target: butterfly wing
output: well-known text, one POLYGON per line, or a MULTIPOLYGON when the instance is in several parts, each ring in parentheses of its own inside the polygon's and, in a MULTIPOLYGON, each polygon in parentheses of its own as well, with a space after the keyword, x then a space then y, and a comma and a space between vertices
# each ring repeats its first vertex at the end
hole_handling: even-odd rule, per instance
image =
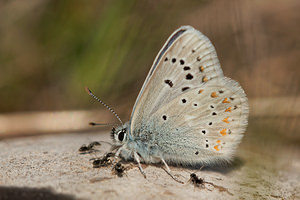
POLYGON ((156 146, 159 150, 165 160, 170 161, 193 164, 198 163, 211 163, 220 160, 230 160, 235 149, 239 143, 247 126, 248 112, 248 105, 246 96, 243 90, 236 81, 224 77, 214 47, 206 36, 191 27, 185 26, 175 31, 168 40, 156 58, 137 99, 132 113, 131 124, 131 133, 134 138, 146 139, 149 145, 156 146))
POLYGON ((210 83, 183 93, 156 111, 151 117, 147 129, 158 134, 155 137, 160 139, 153 143, 156 143, 165 160, 191 164, 200 163, 213 163, 219 161, 228 161, 232 158, 234 151, 241 140, 247 125, 248 115, 248 102, 244 92, 237 82, 228 78, 224 78, 220 83, 210 83))
POLYGON ((220 66, 215 49, 209 39, 200 32, 189 26, 182 26, 172 34, 158 54, 138 96, 131 115, 131 131, 134 136, 134 130, 136 130, 150 119, 150 118, 161 106, 166 104, 180 95, 192 89, 211 82, 218 82, 224 78, 223 73, 220 66))

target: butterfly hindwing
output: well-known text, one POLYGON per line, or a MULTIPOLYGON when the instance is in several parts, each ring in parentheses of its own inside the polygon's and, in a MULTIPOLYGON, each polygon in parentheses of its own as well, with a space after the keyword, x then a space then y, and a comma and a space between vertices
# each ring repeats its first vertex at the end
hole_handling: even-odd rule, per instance
POLYGON ((131 121, 131 130, 138 129, 146 123, 150 116, 164 105, 186 92, 193 89, 211 82, 218 82, 224 78, 215 50, 208 38, 198 31, 191 27, 187 26, 183 26, 173 33, 157 56, 138 97, 132 112, 131 121))
POLYGON ((210 83, 202 87, 193 89, 185 93, 174 99, 151 115, 149 123, 154 125, 147 128, 157 133, 156 137, 160 139, 156 141, 165 159, 169 161, 173 161, 190 164, 203 163, 213 163, 219 161, 229 161, 232 157, 234 151, 242 138, 247 125, 248 111, 248 105, 246 96, 243 90, 237 82, 226 77, 221 83, 210 83), (159 132, 156 127, 163 131, 159 132))

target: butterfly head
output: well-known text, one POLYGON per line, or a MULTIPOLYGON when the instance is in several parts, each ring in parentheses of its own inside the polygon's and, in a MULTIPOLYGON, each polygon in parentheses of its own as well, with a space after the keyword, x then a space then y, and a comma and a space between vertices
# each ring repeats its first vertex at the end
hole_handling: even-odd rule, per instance
POLYGON ((127 126, 123 127, 125 126, 119 126, 121 127, 113 128, 112 127, 111 136, 115 143, 121 145, 125 143, 128 139, 128 128, 127 126))

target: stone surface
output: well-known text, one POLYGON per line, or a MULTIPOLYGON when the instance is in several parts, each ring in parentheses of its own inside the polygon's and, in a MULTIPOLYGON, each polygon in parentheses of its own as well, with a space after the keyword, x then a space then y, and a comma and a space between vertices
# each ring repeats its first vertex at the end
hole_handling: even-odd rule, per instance
POLYGON ((205 167, 201 171, 193 169, 171 166, 171 170, 186 184, 180 184, 176 182, 158 165, 143 165, 148 179, 143 178, 136 165, 131 163, 124 164, 129 168, 121 178, 113 174, 110 167, 106 167, 98 169, 93 168, 91 158, 102 155, 109 145, 101 146, 101 152, 89 154, 79 154, 78 150, 81 145, 97 140, 110 141, 108 131, 99 133, 74 133, 6 139, 0 140, 0 199, 12 199, 16 197, 26 199, 69 199, 298 199, 300 192, 299 176, 300 166, 299 145, 280 145, 281 142, 274 141, 270 142, 257 139, 258 130, 250 127, 238 151, 237 157, 231 166, 205 167), (193 171, 206 182, 200 187, 194 187, 188 180, 193 171))

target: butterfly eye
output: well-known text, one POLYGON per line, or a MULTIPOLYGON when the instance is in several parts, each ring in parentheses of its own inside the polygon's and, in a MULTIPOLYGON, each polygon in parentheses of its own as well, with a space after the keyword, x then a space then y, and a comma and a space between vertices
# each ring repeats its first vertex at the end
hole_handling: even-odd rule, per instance
POLYGON ((123 141, 126 131, 124 128, 123 130, 121 130, 118 134, 118 139, 119 141, 123 141))

